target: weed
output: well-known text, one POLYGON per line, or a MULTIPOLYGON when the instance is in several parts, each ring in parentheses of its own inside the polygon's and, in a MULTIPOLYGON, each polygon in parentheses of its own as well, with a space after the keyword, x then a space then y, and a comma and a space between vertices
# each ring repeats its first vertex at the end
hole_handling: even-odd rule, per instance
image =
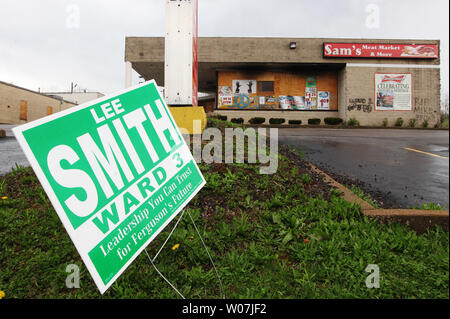
POLYGON ((436 204, 432 202, 428 203, 424 203, 420 206, 415 206, 411 208, 413 209, 430 210, 445 210, 445 207, 441 206, 440 204, 436 204))
POLYGON ((410 119, 408 125, 410 128, 414 128, 416 125, 416 120, 417 119, 414 118, 410 119))
POLYGON ((397 127, 402 127, 404 123, 404 121, 400 116, 398 119, 397 117, 395 124, 393 124, 397 127))
POLYGON ((305 173, 303 174, 302 174, 300 178, 303 184, 307 185, 311 184, 312 180, 310 175, 306 173, 305 173))
POLYGON ((443 118, 441 123, 440 126, 442 128, 447 128, 448 130, 449 126, 449 118, 447 114, 447 117, 443 118))
POLYGON ((355 195, 367 202, 371 205, 376 208, 380 208, 378 204, 376 202, 371 196, 366 194, 364 191, 357 187, 353 185, 346 185, 346 187, 350 189, 355 195))
POLYGON ((350 118, 346 123, 347 126, 360 126, 360 122, 355 118, 350 118))

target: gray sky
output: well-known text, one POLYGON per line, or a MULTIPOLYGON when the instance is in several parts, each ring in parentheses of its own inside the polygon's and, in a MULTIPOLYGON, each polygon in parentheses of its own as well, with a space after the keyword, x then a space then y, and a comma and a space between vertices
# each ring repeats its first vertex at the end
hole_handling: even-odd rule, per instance
MULTIPOLYGON (((125 36, 164 36, 165 0, 1 0, 0 11, 0 80, 35 90, 48 91, 66 91, 70 89, 70 83, 75 82, 82 88, 109 93, 124 87, 124 54, 125 36), (77 11, 79 16, 77 25, 77 11)), ((250 36, 273 37, 321 37, 354 38, 441 39, 441 69, 442 91, 447 93, 449 89, 448 71, 449 67, 449 4, 448 0, 290 0, 199 0, 199 36, 250 36), (379 9, 379 28, 368 28, 365 23, 369 13, 365 12, 367 4, 375 4, 379 9)), ((137 83, 138 79, 135 73, 132 80, 137 83)))

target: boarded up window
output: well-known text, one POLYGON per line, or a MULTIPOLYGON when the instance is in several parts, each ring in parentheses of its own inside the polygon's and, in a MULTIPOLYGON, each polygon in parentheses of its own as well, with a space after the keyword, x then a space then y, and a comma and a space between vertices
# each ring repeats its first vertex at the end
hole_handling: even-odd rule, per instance
POLYGON ((20 105, 20 120, 24 120, 27 121, 27 101, 21 100, 20 105))
POLYGON ((47 115, 49 115, 53 114, 53 107, 52 106, 48 106, 47 109, 47 115))
MULTIPOLYGON (((306 69, 304 70, 296 70, 295 72, 281 71, 275 72, 255 70, 251 72, 247 70, 243 71, 218 71, 217 80, 217 85, 219 88, 230 87, 233 79, 255 79, 257 82, 257 95, 259 99, 258 104, 254 96, 250 96, 252 99, 246 108, 255 108, 259 109, 272 108, 280 109, 279 97, 287 98, 289 104, 295 104, 295 108, 290 108, 293 110, 309 110, 309 108, 301 106, 306 94, 306 78, 314 75, 316 79, 317 96, 321 92, 328 92, 329 96, 329 110, 338 110, 338 103, 339 99, 338 92, 338 73, 334 70, 316 70, 306 69), (261 91, 272 89, 273 84, 273 92, 269 91, 261 91)), ((239 109, 232 105, 228 105, 219 103, 217 108, 224 109, 239 109)))
POLYGON ((258 92, 262 92, 273 93, 274 91, 274 81, 258 81, 257 84, 258 87, 257 88, 258 92))

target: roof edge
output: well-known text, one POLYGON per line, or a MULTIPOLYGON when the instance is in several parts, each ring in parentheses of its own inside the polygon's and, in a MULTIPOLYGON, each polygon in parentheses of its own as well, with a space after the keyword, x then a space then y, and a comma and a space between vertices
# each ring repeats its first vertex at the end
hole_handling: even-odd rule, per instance
POLYGON ((44 93, 39 92, 26 88, 10 83, 5 82, 0 80, 0 84, 2 84, 19 89, 20 89, 46 97, 52 99, 59 101, 62 101, 70 104, 77 105, 77 104, 70 101, 65 100, 61 98, 62 99, 58 99, 48 95, 44 93))

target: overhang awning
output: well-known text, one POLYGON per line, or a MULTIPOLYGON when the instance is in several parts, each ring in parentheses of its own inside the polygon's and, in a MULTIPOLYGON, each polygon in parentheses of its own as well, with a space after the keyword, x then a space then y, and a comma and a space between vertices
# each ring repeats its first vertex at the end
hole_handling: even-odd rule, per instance
MULTIPOLYGON (((217 72, 221 70, 235 70, 292 71, 309 69, 313 70, 328 69, 341 69, 348 63, 367 63, 378 64, 389 63, 404 64, 417 63, 418 60, 402 59, 334 58, 324 58, 323 53, 323 46, 324 42, 361 43, 422 43, 439 44, 438 40, 349 39, 295 38, 244 38, 200 37, 198 41, 198 53, 199 91, 206 92, 216 92, 217 72), (296 43, 295 49, 289 48, 292 42, 296 43)), ((126 37, 125 61, 131 62, 133 68, 145 80, 154 79, 159 86, 164 86, 164 45, 165 41, 163 37, 126 37)), ((440 58, 431 60, 419 61, 425 65, 431 64, 439 66, 440 58)))

